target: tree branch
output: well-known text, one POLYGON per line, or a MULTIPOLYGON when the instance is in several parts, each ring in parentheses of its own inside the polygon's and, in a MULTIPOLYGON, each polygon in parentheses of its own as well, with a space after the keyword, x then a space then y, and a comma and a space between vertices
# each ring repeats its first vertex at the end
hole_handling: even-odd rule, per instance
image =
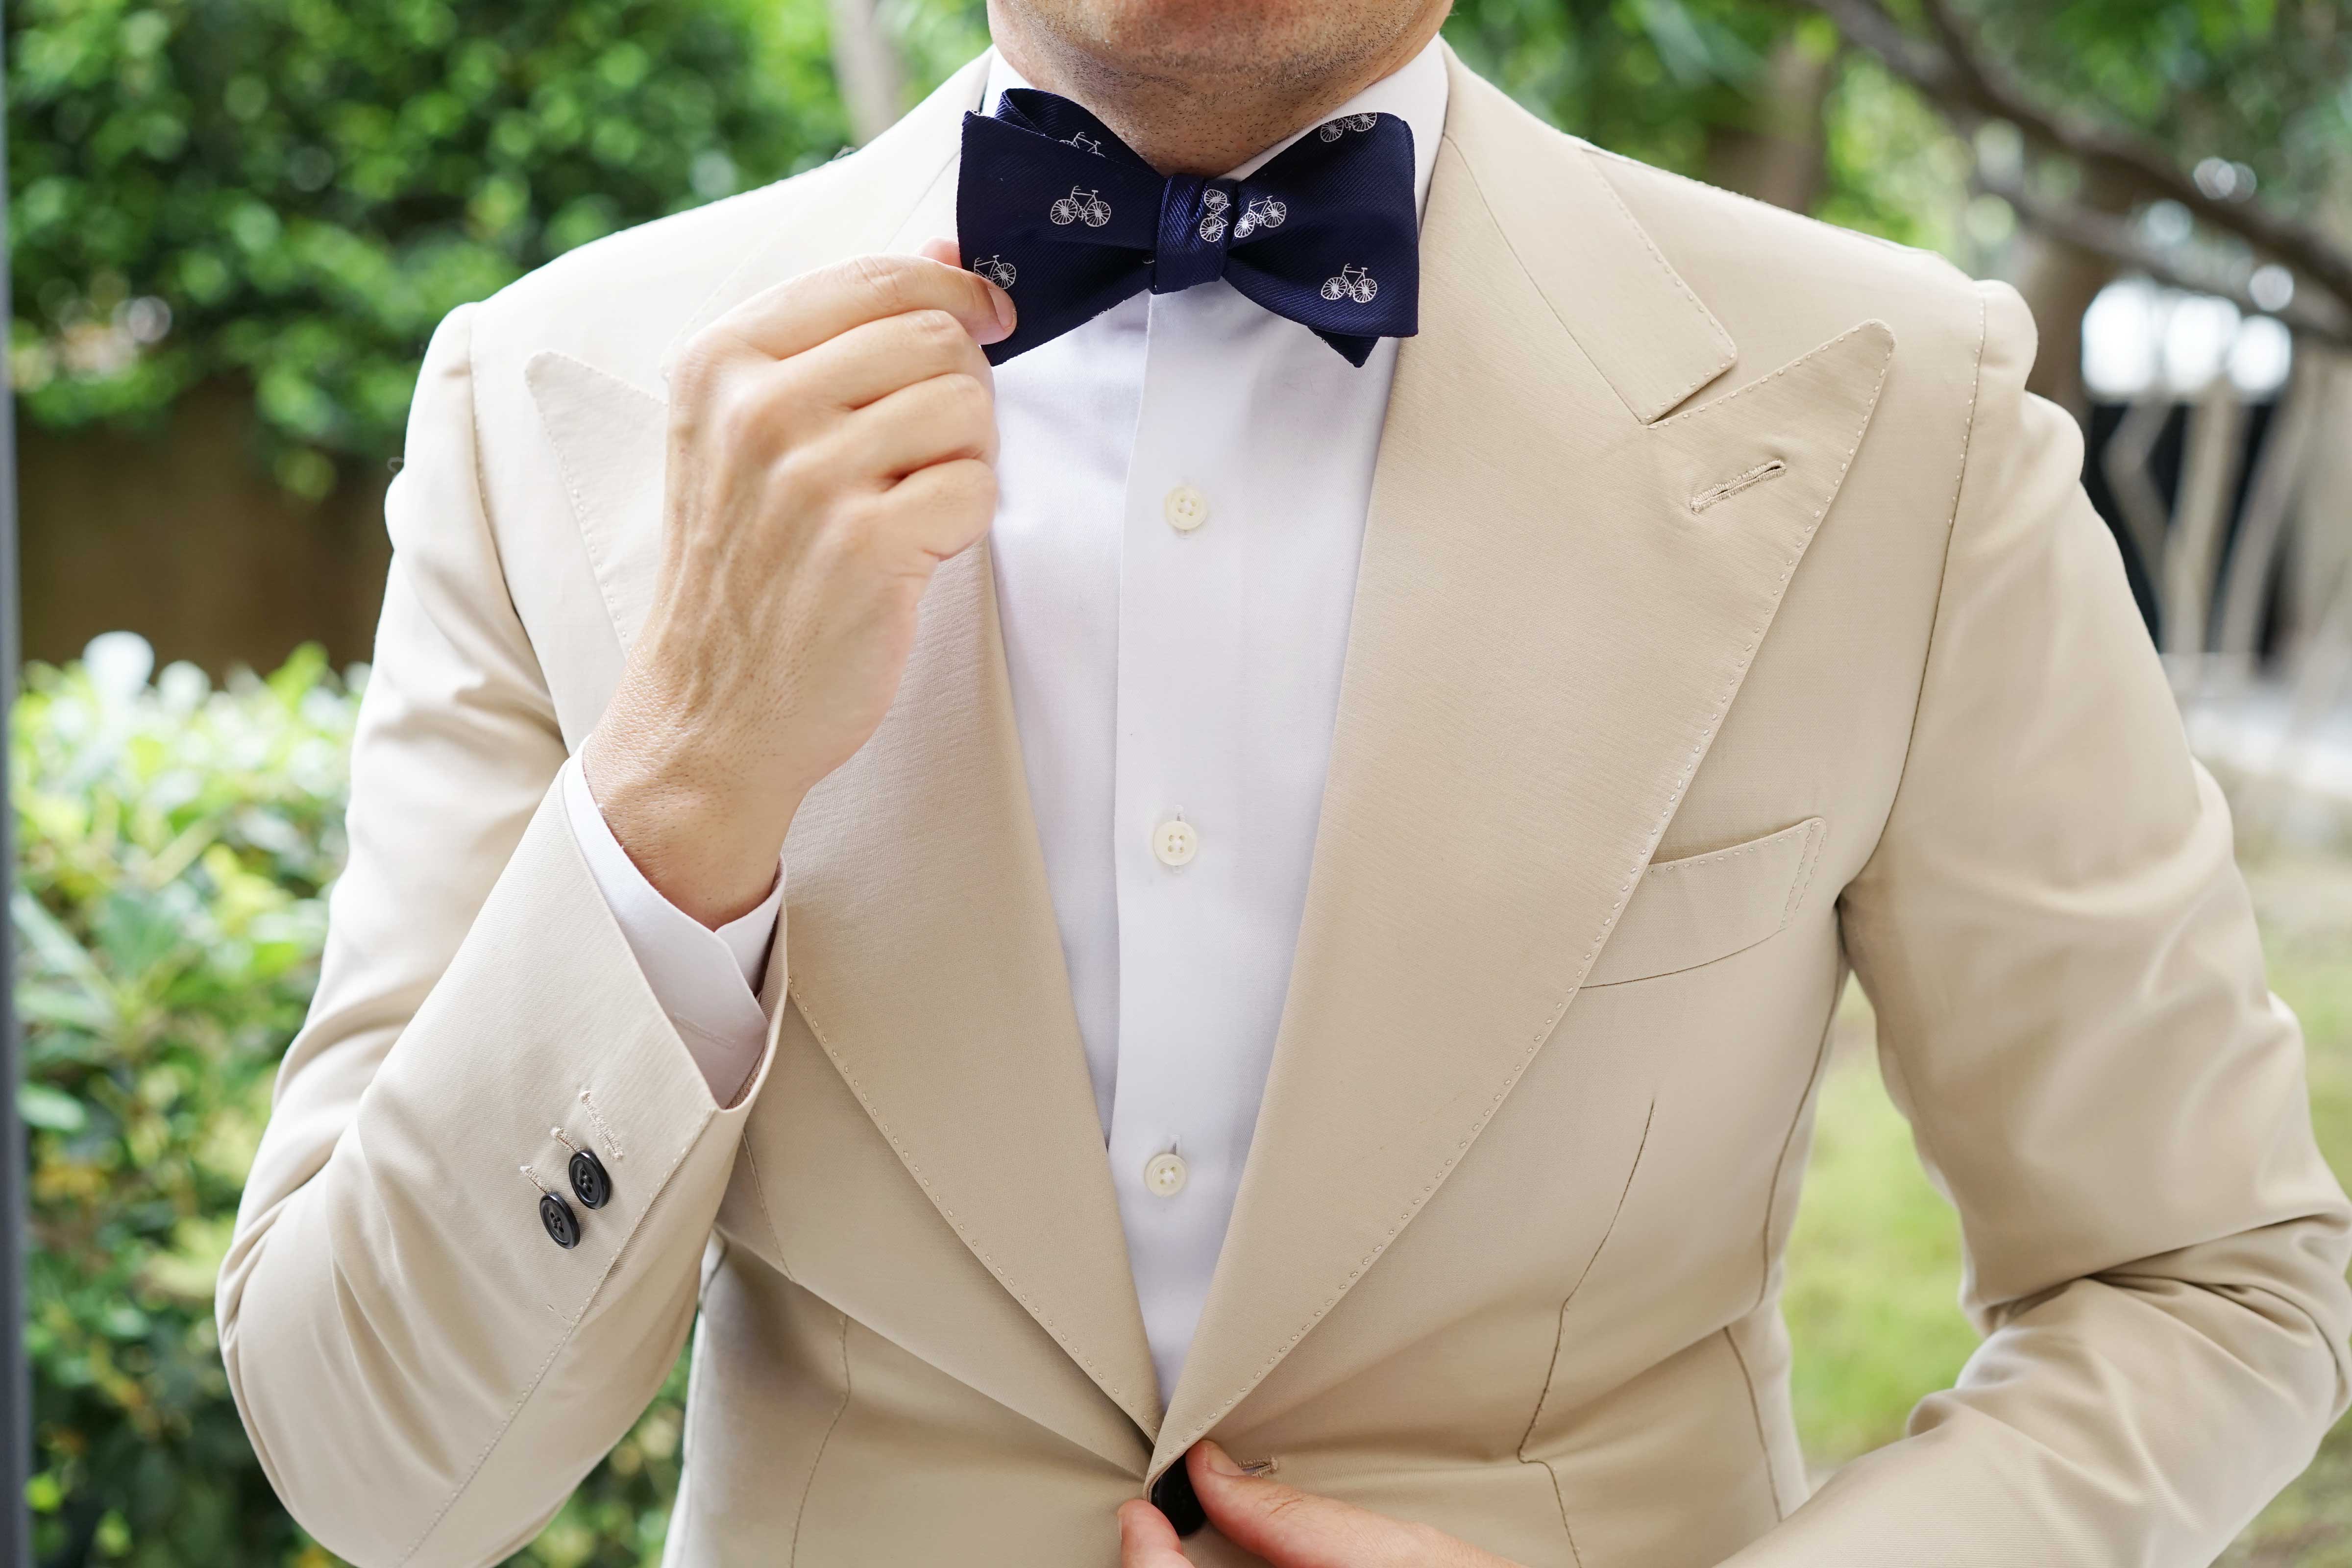
MULTIPOLYGON (((1937 42, 1916 39, 1874 0, 1806 0, 1832 21, 1845 36, 1967 126, 1995 119, 2013 123, 2027 136, 2087 164, 2116 174, 2149 195, 2175 201, 2216 229, 2233 234, 2325 289, 2340 307, 2352 311, 2352 256, 2319 229, 2256 204, 2211 197, 2161 149, 2137 136, 2068 111, 2049 110, 1987 55, 1948 0, 1920 0, 1937 42)), ((2011 197, 2022 211, 2048 206, 2011 197)), ((2105 244, 2085 247, 2114 254, 2105 244)))
POLYGON ((1979 187, 2011 203, 2029 226, 2175 288, 2229 299, 2246 313, 2273 316, 2299 338, 2352 353, 2352 331, 2340 310, 2316 310, 2297 301, 2282 310, 2264 307, 2252 299, 2243 269, 2190 266, 2139 239, 2130 221, 2075 205, 2054 202, 2032 195, 2020 181, 1994 180, 1979 175, 1979 187))

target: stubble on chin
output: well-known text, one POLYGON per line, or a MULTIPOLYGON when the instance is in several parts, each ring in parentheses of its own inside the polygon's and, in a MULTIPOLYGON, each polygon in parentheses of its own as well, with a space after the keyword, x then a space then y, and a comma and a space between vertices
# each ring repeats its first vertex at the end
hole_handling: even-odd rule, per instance
POLYGON ((1288 134, 1402 62, 1408 39, 1427 26, 1427 6, 1393 3, 1324 4, 1309 0, 990 0, 990 17, 1000 47, 1030 80, 1089 104, 1125 140, 1163 170, 1213 174, 1288 134))

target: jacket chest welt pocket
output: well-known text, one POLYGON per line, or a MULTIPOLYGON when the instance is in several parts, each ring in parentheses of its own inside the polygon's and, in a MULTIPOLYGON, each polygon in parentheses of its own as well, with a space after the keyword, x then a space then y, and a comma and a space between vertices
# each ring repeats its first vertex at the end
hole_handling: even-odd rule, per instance
POLYGON ((1814 817, 1759 838, 1699 855, 1653 863, 1644 873, 1583 984, 1589 988, 1670 974, 1730 956, 1774 935, 1793 921, 1804 906, 1825 832, 1824 819, 1814 817))

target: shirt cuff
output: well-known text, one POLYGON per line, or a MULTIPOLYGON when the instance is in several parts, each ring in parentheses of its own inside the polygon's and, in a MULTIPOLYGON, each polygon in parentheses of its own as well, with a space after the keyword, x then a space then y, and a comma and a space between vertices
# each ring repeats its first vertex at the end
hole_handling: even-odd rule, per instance
POLYGON ((719 1103, 727 1106, 748 1079, 764 1048, 768 1022, 756 994, 776 930, 783 892, 783 869, 780 860, 775 884, 759 907, 714 931, 670 903, 647 881, 614 837, 591 794, 576 754, 562 769, 562 785, 570 828, 655 997, 675 1026, 719 1103))

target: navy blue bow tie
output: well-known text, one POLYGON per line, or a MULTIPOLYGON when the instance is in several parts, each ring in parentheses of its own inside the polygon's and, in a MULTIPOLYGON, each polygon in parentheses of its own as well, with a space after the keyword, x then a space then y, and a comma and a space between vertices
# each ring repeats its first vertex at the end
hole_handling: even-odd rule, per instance
POLYGON ((985 351, 997 363, 1066 333, 1141 290, 1171 293, 1220 278, 1265 309, 1307 326, 1359 367, 1380 338, 1412 336, 1417 330, 1418 260, 1412 131, 1397 116, 1362 113, 1324 122, 1244 180, 1160 174, 1076 102, 1041 91, 1019 88, 1003 93, 994 118, 965 115, 958 202, 959 237, 965 266, 1009 290, 1020 312, 1015 332, 985 351))

